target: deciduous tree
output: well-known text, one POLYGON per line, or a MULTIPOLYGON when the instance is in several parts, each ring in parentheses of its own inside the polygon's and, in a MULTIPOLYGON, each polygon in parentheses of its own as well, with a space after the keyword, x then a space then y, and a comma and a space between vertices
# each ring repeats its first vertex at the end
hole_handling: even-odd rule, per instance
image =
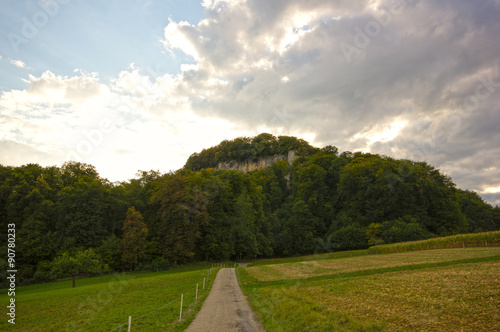
POLYGON ((76 277, 86 273, 97 273, 100 269, 105 269, 106 265, 100 263, 93 249, 88 249, 84 251, 78 251, 73 255, 66 252, 54 260, 51 271, 53 278, 59 278, 72 277, 72 287, 76 287, 76 277))
POLYGON ((144 256, 146 251, 146 240, 148 232, 148 229, 146 225, 143 221, 143 217, 139 211, 136 211, 134 207, 128 209, 125 221, 123 225, 123 235, 120 247, 122 260, 133 269, 144 256))

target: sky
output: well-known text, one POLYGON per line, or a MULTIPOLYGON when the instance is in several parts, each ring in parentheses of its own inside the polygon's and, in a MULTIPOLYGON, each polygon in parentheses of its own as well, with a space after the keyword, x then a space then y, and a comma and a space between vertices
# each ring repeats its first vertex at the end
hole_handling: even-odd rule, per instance
POLYGON ((223 140, 266 133, 300 137, 319 147, 334 145, 341 151, 361 151, 426 162, 452 178, 459 188, 477 191, 489 204, 500 204, 500 0, 368 0, 364 1, 334 0, 106 0, 1 0, 0 8, 0 164, 14 166, 37 162, 43 166, 60 165, 69 160, 93 164, 101 176, 113 181, 124 181, 135 177, 138 170, 158 170, 165 172, 182 168, 191 153, 216 145, 223 140))

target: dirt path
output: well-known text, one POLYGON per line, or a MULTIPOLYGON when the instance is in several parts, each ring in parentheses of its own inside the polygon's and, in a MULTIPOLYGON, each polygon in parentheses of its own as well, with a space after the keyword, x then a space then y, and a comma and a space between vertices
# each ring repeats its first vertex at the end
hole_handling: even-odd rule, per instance
POLYGON ((226 332, 232 331, 245 332, 256 332, 265 331, 253 312, 248 301, 240 289, 235 272, 235 268, 223 268, 218 273, 211 290, 202 307, 192 324, 188 327, 187 332, 205 332, 209 331, 226 332))

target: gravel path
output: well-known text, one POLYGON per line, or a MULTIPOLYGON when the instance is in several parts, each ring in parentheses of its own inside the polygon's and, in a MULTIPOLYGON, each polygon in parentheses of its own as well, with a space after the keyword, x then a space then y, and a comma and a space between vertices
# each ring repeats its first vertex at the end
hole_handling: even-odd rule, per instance
POLYGON ((205 332, 209 331, 224 332, 236 331, 241 332, 256 332, 265 331, 253 312, 248 301, 240 289, 235 272, 235 268, 223 268, 218 273, 211 290, 202 307, 192 324, 188 327, 187 332, 205 332))

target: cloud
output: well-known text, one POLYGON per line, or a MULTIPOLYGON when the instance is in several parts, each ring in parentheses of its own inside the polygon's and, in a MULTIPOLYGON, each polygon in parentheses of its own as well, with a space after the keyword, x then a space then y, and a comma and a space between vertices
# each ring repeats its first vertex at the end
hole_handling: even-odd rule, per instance
POLYGON ((191 153, 203 149, 206 144, 215 145, 224 139, 251 134, 237 129, 230 121, 215 118, 207 119, 193 113, 184 101, 185 97, 176 95, 179 88, 178 77, 167 74, 153 80, 132 64, 129 69, 121 72, 108 84, 103 84, 97 75, 78 71, 71 77, 62 77, 48 71, 38 77, 31 75, 26 80, 27 89, 4 92, 0 95, 0 150, 2 157, 0 163, 7 165, 19 165, 31 162, 37 162, 43 165, 61 164, 69 159, 94 164, 103 176, 113 181, 131 179, 138 170, 156 169, 166 171, 181 168, 191 153))
POLYGON ((132 64, 106 83, 101 81, 98 74, 79 71, 69 77, 48 71, 38 76, 30 75, 25 81, 27 89, 4 91, 0 97, 0 127, 4 140, 34 147, 40 151, 48 151, 51 145, 67 154, 72 152, 107 169, 116 164, 129 164, 127 175, 133 167, 152 165, 160 169, 180 167, 190 153, 240 135, 252 135, 264 131, 308 138, 317 146, 332 144, 342 150, 360 150, 416 160, 425 160, 450 175, 460 188, 476 190, 485 197, 498 201, 497 193, 490 191, 500 185, 500 171, 495 167, 500 153, 497 147, 500 137, 500 76, 498 58, 500 47, 500 1, 415 0, 339 1, 260 0, 232 1, 204 0, 205 16, 198 24, 170 20, 164 29, 161 41, 168 54, 183 63, 178 74, 151 75, 147 70, 132 64), (113 125, 101 127, 102 121, 113 125), (162 145, 161 154, 154 147, 162 145))
MULTIPOLYGON (((26 66, 24 62, 20 60, 16 60, 10 59, 10 63, 19 68, 25 68, 26 66)), ((1 60, 1 56, 0 58, 1 60)))
POLYGON ((0 154, 2 157, 1 164, 6 165, 22 165, 30 163, 37 163, 41 164, 50 165, 54 163, 54 157, 53 150, 49 153, 42 151, 31 146, 27 144, 20 143, 12 141, 0 140, 0 154))
POLYGON ((107 86, 100 83, 97 73, 85 73, 81 72, 80 75, 69 77, 58 76, 49 71, 45 71, 39 78, 32 75, 24 82, 28 85, 27 91, 27 96, 31 101, 39 103, 47 103, 52 105, 61 104, 76 104, 80 105, 101 97, 105 95, 109 90, 107 86))
POLYGON ((486 190, 488 181, 498 184, 498 170, 487 170, 499 153, 495 147, 498 137, 500 117, 500 76, 497 72, 500 40, 496 37, 500 31, 500 2, 434 1, 255 1, 203 1, 207 17, 196 25, 172 22, 166 27, 164 45, 168 51, 183 51, 197 63, 179 79, 180 90, 188 99, 193 110, 200 115, 224 118, 248 130, 268 128, 295 135, 314 133, 316 145, 333 144, 343 149, 361 149, 390 155, 428 161, 450 173, 460 186, 481 191, 486 190), (483 168, 468 162, 483 153, 494 158, 485 158, 483 168), (294 115, 285 121, 276 121, 276 112, 294 115), (469 176, 470 171, 479 173, 475 179, 469 176), (214 80, 225 84, 213 84, 214 80))

